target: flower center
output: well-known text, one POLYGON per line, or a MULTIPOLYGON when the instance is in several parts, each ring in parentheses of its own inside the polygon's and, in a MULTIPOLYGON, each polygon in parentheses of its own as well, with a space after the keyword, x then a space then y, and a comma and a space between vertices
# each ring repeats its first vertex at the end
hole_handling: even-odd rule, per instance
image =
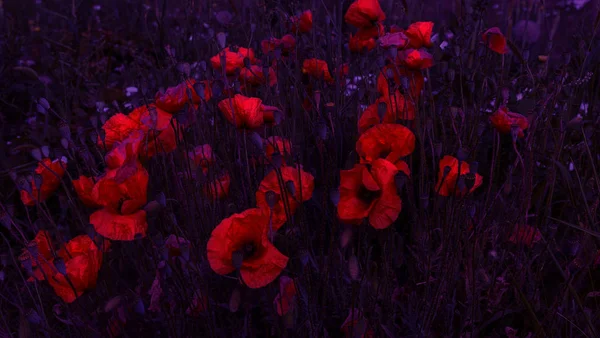
POLYGON ((381 196, 381 192, 380 190, 376 191, 373 191, 368 189, 363 185, 361 185, 358 191, 357 196, 360 200, 366 204, 370 204, 375 200, 381 196))

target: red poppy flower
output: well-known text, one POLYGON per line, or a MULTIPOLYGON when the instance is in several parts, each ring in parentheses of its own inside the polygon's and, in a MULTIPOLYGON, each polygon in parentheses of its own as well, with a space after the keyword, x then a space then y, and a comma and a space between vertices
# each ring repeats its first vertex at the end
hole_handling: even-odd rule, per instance
POLYGON ((279 287, 280 291, 276 297, 273 302, 277 312, 280 317, 288 313, 295 305, 295 297, 297 292, 294 280, 286 276, 281 276, 279 282, 279 287))
MULTIPOLYGON (((344 334, 345 337, 351 337, 351 331, 354 337, 358 336, 356 333, 357 331, 360 320, 365 321, 365 326, 367 325, 366 320, 358 309, 353 309, 355 311, 351 310, 348 316, 342 325, 341 330, 344 334)), ((374 338, 376 333, 371 329, 367 329, 359 338, 374 338)))
POLYGON ((144 143, 144 147, 140 153, 146 158, 150 158, 160 152, 168 153, 174 151, 177 146, 177 135, 181 136, 181 132, 175 133, 179 126, 178 121, 174 119, 172 115, 153 105, 139 107, 133 110, 129 115, 132 119, 136 119, 140 121, 141 125, 140 129, 145 132, 148 141, 144 143))
POLYGON ((308 75, 317 79, 322 79, 328 83, 333 83, 333 79, 328 69, 328 65, 325 61, 318 59, 313 58, 304 60, 302 70, 303 73, 308 75))
POLYGON ((524 246, 531 247, 536 243, 540 241, 542 237, 540 232, 537 228, 527 225, 516 225, 508 241, 515 244, 523 244, 524 246))
POLYGON ((296 34, 303 33, 309 33, 312 28, 313 22, 312 13, 310 10, 306 10, 299 15, 290 17, 291 24, 291 28, 292 33, 296 34))
POLYGON ((233 215, 223 220, 213 231, 207 245, 207 258, 212 269, 218 274, 223 275, 228 274, 236 270, 236 264, 239 269, 243 281, 249 288, 258 288, 263 287, 275 280, 287 264, 288 258, 278 251, 268 239, 267 235, 269 230, 269 216, 264 214, 260 209, 254 208, 233 215))
POLYGON ((340 198, 337 206, 339 219, 344 222, 352 224, 360 224, 364 218, 369 218, 369 224, 376 229, 382 229, 386 228, 397 219, 401 210, 401 200, 398 194, 394 178, 398 170, 394 164, 384 159, 378 159, 373 161, 371 166, 360 164, 355 165, 353 169, 347 170, 342 170, 340 174, 340 198))
POLYGON ((213 164, 215 160, 212 148, 209 144, 203 144, 205 145, 200 145, 194 148, 194 150, 188 153, 188 158, 192 160, 194 167, 202 167, 205 174, 208 170, 208 167, 213 164))
POLYGON ((138 163, 133 163, 124 167, 108 170, 105 175, 99 178, 92 190, 92 196, 97 204, 121 214, 129 214, 135 212, 147 202, 147 186, 149 178, 147 171, 138 163))
POLYGON ((94 212, 90 216, 90 223, 93 225, 96 232, 104 237, 112 240, 131 241, 135 239, 137 235, 142 237, 146 236, 147 227, 146 214, 145 210, 138 210, 130 214, 120 214, 108 208, 104 208, 94 212))
POLYGON ((393 88, 398 88, 402 86, 401 80, 405 78, 408 84, 410 96, 413 100, 417 101, 424 86, 424 77, 419 70, 413 70, 400 66, 396 66, 392 64, 384 67, 377 77, 377 90, 382 95, 390 95, 391 91, 389 87, 390 81, 393 85, 393 88))
POLYGON ((155 96, 155 103, 158 108, 170 113, 175 113, 183 109, 186 103, 190 102, 190 98, 188 95, 188 90, 191 95, 191 103, 196 105, 200 103, 201 99, 196 93, 193 87, 196 82, 194 79, 190 79, 174 87, 169 87, 164 93, 158 92, 155 96))
POLYGON ((388 33, 379 37, 379 41, 380 45, 384 48, 395 47, 393 48, 401 49, 405 48, 408 44, 408 37, 402 32, 396 32, 394 33, 388 33))
POLYGON ((432 67, 434 63, 432 55, 424 50, 408 49, 398 53, 398 63, 407 67, 414 70, 417 69, 426 69, 432 67))
MULTIPOLYGON (((461 190, 457 183, 459 176, 459 160, 452 156, 446 155, 440 161, 439 165, 438 182, 436 185, 436 191, 442 196, 450 196, 453 192, 457 195, 464 195, 467 190, 466 186, 461 190), (445 176, 444 172, 446 167, 450 167, 450 171, 445 176)), ((484 178, 475 172, 474 182, 472 187, 468 192, 472 192, 482 184, 484 178)), ((469 163, 463 162, 460 165, 460 175, 467 175, 470 171, 469 163)))
POLYGON ((494 27, 489 29, 482 34, 482 39, 486 46, 495 52, 500 54, 504 54, 508 52, 507 42, 506 39, 498 27, 494 27))
POLYGON ((233 98, 227 98, 219 102, 218 106, 221 111, 227 120, 233 124, 238 128, 243 129, 255 129, 263 124, 263 114, 261 108, 262 100, 258 98, 247 97, 237 93, 233 98))
POLYGON ((500 133, 507 134, 511 133, 512 126, 515 126, 518 130, 518 137, 520 138, 524 137, 524 130, 528 128, 528 121, 526 117, 520 114, 516 113, 510 112, 507 107, 501 107, 494 113, 488 118, 492 124, 500 133))
POLYGON ((223 173, 215 179, 207 184, 204 189, 204 195, 215 200, 224 198, 228 196, 230 188, 231 180, 231 176, 227 173, 223 173))
POLYGON ((345 22, 358 28, 368 28, 373 26, 376 24, 385 20, 386 16, 381 8, 378 0, 357 0, 350 5, 344 17, 345 22))
POLYGON ((369 51, 375 48, 376 44, 376 39, 386 33, 384 27, 380 22, 378 24, 372 27, 359 29, 357 33, 349 38, 349 48, 351 52, 363 52, 365 49, 369 51))
POLYGON ((263 146, 265 153, 266 158, 271 162, 273 154, 277 153, 281 154, 283 162, 281 163, 285 164, 285 156, 289 156, 291 153, 291 149, 292 145, 290 140, 277 136, 272 136, 266 139, 263 139, 263 146))
MULTIPOLYGON (((251 65, 250 68, 244 68, 240 71, 239 80, 241 84, 245 87, 245 85, 256 86, 263 84, 266 82, 265 76, 262 67, 257 65, 251 65)), ((268 81, 269 79, 269 86, 274 86, 277 82, 276 75, 273 69, 269 67, 268 81)))
POLYGON ((282 188, 276 170, 272 171, 264 177, 256 193, 257 206, 260 208, 269 216, 272 211, 272 226, 274 230, 278 229, 287 221, 286 208, 284 204, 283 195, 287 196, 287 203, 289 207, 289 212, 292 216, 298 208, 299 204, 310 199, 314 189, 314 179, 312 175, 302 170, 301 166, 295 167, 280 167, 281 181, 284 185, 282 188), (272 195, 273 201, 267 201, 267 194, 272 195), (273 203, 272 210, 268 203, 273 203))
POLYGON ((414 120, 415 116, 415 107, 411 100, 405 100, 404 96, 398 91, 396 91, 393 96, 384 96, 377 99, 375 103, 367 107, 367 108, 362 114, 358 122, 359 133, 362 133, 373 126, 382 123, 396 123, 399 119, 408 120, 414 120), (379 109, 385 107, 385 114, 382 119, 379 115, 379 109))
POLYGON ((80 199, 85 206, 95 208, 100 206, 96 202, 92 195, 92 191, 95 184, 95 182, 92 178, 85 176, 81 176, 77 179, 72 181, 75 190, 80 199))
POLYGON ((239 47, 237 51, 233 51, 228 47, 227 47, 210 59, 212 67, 219 72, 222 69, 221 60, 223 56, 225 59, 225 71, 227 75, 233 75, 237 69, 240 69, 244 67, 244 58, 248 58, 251 64, 256 63, 255 55, 253 50, 249 48, 239 47))
POLYGON ((399 124, 380 124, 372 127, 364 132, 359 138, 356 144, 356 150, 361 158, 361 163, 371 163, 379 158, 383 158, 395 164, 400 159, 412 153, 415 146, 415 136, 409 129, 399 124))
POLYGON ((115 142, 120 142, 127 138, 131 133, 131 132, 140 128, 140 121, 131 117, 121 113, 117 113, 109 118, 102 127, 104 131, 104 143, 99 135, 97 142, 97 144, 100 148, 106 146, 106 151, 111 150, 115 142))
POLYGON ((433 22, 415 22, 408 27, 403 33, 408 37, 409 41, 409 46, 414 49, 418 49, 424 47, 432 47, 431 37, 432 31, 434 24, 433 22))
POLYGON ((288 34, 279 39, 273 37, 261 41, 261 47, 264 54, 268 54, 278 48, 281 48, 282 55, 287 56, 294 50, 296 44, 296 40, 292 35, 288 34))
POLYGON ((349 63, 344 63, 339 66, 338 67, 336 72, 340 80, 341 80, 345 79, 346 75, 347 77, 349 73, 349 63))
POLYGON ((45 275, 51 271, 52 267, 51 263, 54 257, 52 249, 53 247, 52 241, 49 233, 45 230, 39 230, 34 239, 27 244, 28 248, 23 250, 18 259, 22 262, 27 262, 31 264, 32 269, 32 273, 29 281, 37 280, 41 281, 45 280, 45 275))
POLYGON ((53 161, 48 158, 44 158, 38 164, 35 170, 35 174, 41 178, 41 182, 35 178, 29 182, 31 186, 31 191, 20 190, 20 195, 22 202, 29 207, 35 205, 37 201, 41 203, 47 200, 59 187, 67 165, 66 158, 61 159, 57 159, 53 161))
POLYGON ((134 130, 125 140, 115 143, 111 151, 108 152, 105 156, 105 162, 108 168, 113 169, 119 168, 128 162, 137 160, 144 141, 145 134, 140 130, 134 130))
POLYGON ((191 242, 183 237, 179 237, 173 234, 172 234, 166 239, 165 243, 165 247, 168 251, 168 255, 170 259, 176 257, 178 257, 182 255, 181 248, 183 246, 190 246, 191 242))

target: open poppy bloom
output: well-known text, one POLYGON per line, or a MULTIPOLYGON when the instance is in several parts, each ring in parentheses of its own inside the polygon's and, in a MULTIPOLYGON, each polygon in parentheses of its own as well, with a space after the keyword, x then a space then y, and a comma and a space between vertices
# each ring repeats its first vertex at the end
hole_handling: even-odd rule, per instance
POLYGON ((177 136, 181 137, 181 133, 175 133, 179 126, 177 120, 170 114, 159 108, 153 105, 139 107, 133 110, 129 115, 133 118, 139 120, 141 124, 141 130, 145 132, 148 141, 143 143, 142 155, 146 158, 150 158, 160 152, 169 153, 176 149, 178 140, 177 136))
POLYGON ((506 39, 498 27, 494 27, 489 29, 482 34, 482 39, 485 44, 489 48, 493 51, 500 54, 506 54, 508 51, 507 43, 506 39))
POLYGON ((271 161, 274 154, 277 153, 281 154, 282 158, 282 163, 285 164, 285 157, 291 155, 291 149, 292 145, 290 140, 282 137, 276 136, 272 136, 266 139, 263 139, 263 146, 265 153, 266 158, 271 161))
POLYGON ((290 19, 291 23, 291 30, 294 34, 305 33, 309 33, 312 28, 313 23, 312 12, 309 10, 307 10, 296 16, 292 16, 290 19))
POLYGON ((222 276, 239 269, 242 280, 249 288, 261 288, 275 280, 287 264, 288 258, 278 251, 268 239, 269 223, 269 216, 264 214, 259 208, 254 208, 235 214, 225 219, 213 230, 207 245, 207 256, 211 269, 222 276))
POLYGON ((169 87, 164 93, 158 92, 155 96, 155 103, 158 108, 170 113, 176 113, 184 108, 185 104, 189 102, 196 105, 200 103, 201 99, 196 93, 193 87, 196 82, 194 79, 190 79, 174 87, 169 87), (188 90, 190 94, 188 97, 188 90))
POLYGON ((424 77, 420 70, 413 70, 406 67, 391 64, 384 67, 377 77, 377 90, 382 95, 390 95, 394 88, 402 88, 402 79, 406 79, 408 87, 404 92, 407 90, 413 100, 417 101, 424 86, 424 77), (389 87, 391 83, 392 88, 389 87))
POLYGON ((100 147, 105 147, 107 151, 111 150, 116 142, 122 141, 128 137, 133 131, 140 128, 140 121, 131 117, 121 113, 117 113, 109 118, 102 127, 105 135, 104 138, 104 142, 99 136, 96 144, 100 147))
POLYGON ((200 145, 194 148, 194 150, 187 153, 188 158, 192 161, 194 168, 202 167, 204 173, 206 174, 210 165, 214 164, 215 160, 212 148, 209 144, 203 144, 205 145, 200 145))
POLYGON ((208 197, 214 199, 212 200, 222 199, 228 196, 231 182, 231 178, 229 174, 225 172, 220 175, 215 179, 207 184, 204 189, 204 195, 208 197))
POLYGON ((314 58, 310 59, 306 59, 303 61, 302 72, 308 75, 317 79, 322 79, 328 83, 333 83, 333 79, 329 71, 328 66, 326 62, 319 59, 314 58))
POLYGON ((214 69, 219 71, 223 68, 221 62, 224 57, 225 65, 225 71, 227 75, 233 75, 237 69, 240 69, 244 67, 244 59, 248 58, 251 64, 256 63, 255 55, 253 50, 249 48, 239 47, 237 51, 233 51, 228 46, 210 59, 211 64, 214 69))
POLYGON ((35 266, 40 266, 43 272, 39 271, 33 275, 36 279, 41 280, 45 278, 55 291, 55 293, 67 303, 71 303, 85 291, 95 287, 99 269, 102 263, 102 252, 90 237, 86 235, 77 236, 71 240, 62 248, 56 251, 56 257, 52 255, 50 239, 47 232, 40 231, 35 240, 38 245, 37 251, 38 251, 37 257, 30 257, 32 264, 35 262, 44 262, 35 266))
POLYGON ((536 243, 540 241, 542 237, 540 231, 536 228, 529 225, 516 225, 514 228, 512 233, 508 241, 515 244, 523 244, 524 246, 531 247, 536 243))
POLYGON ((372 27, 368 28, 363 28, 359 29, 357 33, 349 38, 349 50, 352 52, 362 52, 365 50, 369 51, 375 48, 376 44, 376 39, 384 34, 385 30, 384 26, 380 23, 372 27))
POLYGON ((510 134, 513 127, 517 128, 518 135, 519 139, 524 137, 524 130, 528 128, 529 123, 526 117, 520 114, 509 111, 507 107, 501 107, 488 118, 492 124, 499 132, 503 134, 510 134))
POLYGON ((94 208, 101 207, 96 202, 96 201, 92 196, 92 192, 95 182, 92 178, 85 176, 80 176, 79 178, 72 181, 75 190, 80 199, 85 206, 94 208))
POLYGON ((337 208, 339 219, 345 223, 354 224, 360 224, 364 218, 368 218, 370 225, 376 229, 384 229, 391 225, 398 217, 401 210, 401 200, 398 194, 395 182, 395 176, 398 172, 397 167, 392 163, 383 159, 377 159, 370 165, 360 164, 356 164, 353 169, 340 171, 340 197, 337 208))
POLYGON ((392 47, 399 49, 404 49, 408 44, 408 37, 402 32, 395 32, 391 33, 388 33, 379 37, 378 41, 383 48, 387 48, 392 47))
POLYGON ((372 127, 364 132, 359 138, 356 144, 356 150, 361 159, 361 163, 371 163, 380 158, 386 159, 392 163, 396 163, 397 161, 413 152, 415 145, 415 136, 409 129, 399 124, 380 124, 372 127))
POLYGON ((346 23, 347 23, 358 28, 369 28, 385 20, 386 16, 381 8, 378 0, 357 0, 351 4, 344 17, 346 23))
POLYGON ((293 279, 286 276, 281 276, 279 282, 279 287, 280 291, 276 297, 273 302, 277 312, 280 317, 288 313, 295 305, 295 297, 297 293, 295 283, 293 279))
POLYGON ((62 178, 64 174, 67 163, 66 158, 63 158, 52 161, 50 158, 45 158, 41 160, 35 170, 35 175, 39 175, 40 180, 39 181, 34 177, 29 183, 32 191, 20 190, 20 196, 23 203, 28 206, 32 206, 36 204, 36 202, 44 202, 57 190, 61 183, 62 178))
POLYGON ((261 47, 264 54, 268 54, 278 48, 281 49, 282 55, 287 56, 294 50, 296 43, 295 39, 292 35, 288 34, 279 39, 273 37, 261 41, 261 47))
POLYGON ((258 98, 247 97, 237 93, 233 98, 227 98, 218 103, 218 107, 228 121, 233 124, 238 128, 243 129, 254 129, 261 126, 263 123, 263 113, 261 109, 262 104, 262 100, 258 98))
POLYGON ((107 208, 103 208, 92 213, 89 220, 97 232, 104 237, 113 240, 132 241, 138 236, 145 237, 148 225, 146 218, 146 212, 143 210, 138 210, 130 214, 120 214, 113 210, 107 208))
POLYGON ((399 119, 408 120, 414 120, 415 116, 415 107, 411 100, 405 100, 404 96, 398 91, 396 91, 393 96, 384 96, 377 99, 375 103, 367 107, 367 108, 362 114, 358 122, 359 133, 362 133, 371 127, 383 123, 396 123, 399 119), (383 116, 379 115, 383 112, 383 116))
POLYGON ((453 193, 460 196, 466 194, 467 190, 471 193, 482 184, 483 180, 482 176, 476 173, 471 173, 469 164, 465 162, 460 163, 460 176, 465 176, 465 186, 459 187, 458 181, 459 177, 459 163, 458 159, 452 156, 446 155, 440 161, 439 165, 438 182, 436 185, 436 191, 441 196, 449 196, 453 193), (468 190, 469 181, 471 181, 472 186, 468 190))
POLYGON ((417 50, 415 49, 408 49, 398 53, 398 63, 405 66, 410 69, 416 70, 421 69, 419 70, 426 69, 432 67, 434 63, 432 55, 422 49, 417 50))
POLYGON ((412 49, 418 49, 424 47, 428 48, 432 46, 431 36, 433 27, 434 26, 433 22, 415 22, 410 25, 404 32, 404 33, 409 40, 408 44, 412 49))
POLYGON ((272 212, 272 226, 274 230, 278 229, 287 221, 286 208, 284 201, 283 196, 287 196, 287 205, 290 216, 294 214, 301 202, 311 199, 314 188, 314 177, 310 174, 302 170, 301 166, 295 167, 286 167, 280 168, 282 181, 284 186, 280 186, 276 169, 272 171, 264 177, 256 193, 257 206, 262 209, 267 216, 272 212))
POLYGON ((105 162, 108 168, 113 169, 119 168, 129 161, 135 161, 138 159, 141 148, 145 139, 145 134, 140 130, 135 130, 123 141, 116 142, 112 150, 109 151, 105 156, 105 162))

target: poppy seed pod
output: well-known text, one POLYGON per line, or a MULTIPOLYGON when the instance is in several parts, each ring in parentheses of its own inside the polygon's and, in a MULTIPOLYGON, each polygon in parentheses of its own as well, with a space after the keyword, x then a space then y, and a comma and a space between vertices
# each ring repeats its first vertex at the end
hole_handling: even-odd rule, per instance
POLYGON ((293 180, 288 180, 285 184, 287 192, 291 194, 291 195, 295 195, 296 193, 296 188, 293 180))
POLYGON ((264 153, 264 148, 263 144, 264 142, 262 138, 259 134, 255 132, 251 132, 250 135, 250 139, 252 144, 262 153, 264 153))
POLYGON ((265 193, 265 199, 270 209, 274 208, 277 202, 277 196, 275 192, 270 190, 265 193))
POLYGON ((41 323, 42 319, 35 309, 30 309, 25 316, 28 322, 34 325, 37 325, 41 323))
POLYGON ((31 182, 24 178, 25 177, 20 177, 17 181, 17 186, 19 189, 20 190, 26 191, 27 193, 31 194, 32 190, 31 182))

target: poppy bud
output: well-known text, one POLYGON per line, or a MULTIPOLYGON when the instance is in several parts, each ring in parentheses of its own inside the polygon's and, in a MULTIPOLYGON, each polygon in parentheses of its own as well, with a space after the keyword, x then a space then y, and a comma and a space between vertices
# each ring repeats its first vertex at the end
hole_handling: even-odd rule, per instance
POLYGON ((40 161, 42 160, 42 156, 41 151, 39 148, 34 148, 36 149, 31 150, 31 154, 32 156, 35 160, 40 161))
POLYGON ((142 302, 141 298, 138 298, 134 306, 134 312, 138 314, 143 316, 145 313, 145 307, 143 301, 142 302))
POLYGON ((464 148, 460 148, 457 153, 457 159, 460 161, 466 161, 468 157, 469 154, 467 149, 464 148))
POLYGON ((453 69, 449 69, 446 74, 446 75, 448 82, 452 83, 454 81, 455 75, 455 70, 453 69))
POLYGON ((277 196, 275 192, 270 190, 268 191, 267 191, 265 195, 265 199, 270 209, 274 208, 274 207, 277 202, 277 196))
POLYGON ((296 190, 294 182, 292 180, 288 180, 285 184, 286 184, 286 188, 287 192, 294 196, 296 195, 296 190))
POLYGON ((314 98, 316 105, 317 109, 317 111, 320 107, 321 91, 316 90, 315 92, 314 90, 314 98))
POLYGON ((378 108, 377 112, 381 123, 382 122, 383 122, 387 109, 387 104, 384 102, 380 102, 377 107, 379 107, 378 108))
POLYGON ((57 271, 62 274, 65 275, 67 274, 66 266, 64 260, 60 257, 56 257, 54 260, 54 265, 57 271))
POLYGON ((216 34, 217 42, 220 48, 223 49, 224 49, 226 44, 227 34, 223 32, 220 32, 216 34))
POLYGON ((105 124, 108 118, 107 114, 104 112, 100 112, 99 117, 100 122, 103 124, 105 124))
POLYGON ((17 181, 17 185, 20 191, 21 190, 25 191, 30 194, 31 194, 32 190, 31 182, 27 180, 23 177, 20 177, 17 181))
POLYGON ((33 176, 33 181, 35 185, 35 186, 38 190, 40 189, 43 182, 43 179, 41 175, 36 173, 33 176))
POLYGON ((338 189, 332 189, 330 192, 329 196, 332 203, 337 207, 338 204, 340 199, 340 193, 338 189))
POLYGON ((238 287, 232 292, 229 302, 229 308, 230 312, 234 313, 238 311, 241 301, 241 293, 238 287))
POLYGON ((466 186, 465 178, 464 176, 466 175, 460 175, 457 182, 457 189, 462 192, 463 191, 465 190, 466 186))
POLYGON ((61 141, 61 146, 66 149, 70 148, 69 147, 69 141, 65 138, 61 138, 60 143, 61 141))
POLYGON ((1 211, 0 214, 0 224, 2 224, 7 230, 11 230, 12 226, 11 220, 9 214, 3 211, 1 211))
POLYGON ((42 319, 35 309, 30 309, 26 314, 25 316, 28 322, 32 324, 37 325, 41 323, 42 319))

